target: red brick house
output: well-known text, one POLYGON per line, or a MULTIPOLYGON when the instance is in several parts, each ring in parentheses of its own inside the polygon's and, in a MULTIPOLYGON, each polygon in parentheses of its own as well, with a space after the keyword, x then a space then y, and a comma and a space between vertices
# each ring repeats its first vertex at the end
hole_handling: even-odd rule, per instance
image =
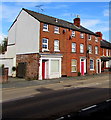
POLYGON ((100 50, 101 60, 101 67, 103 73, 105 69, 107 69, 111 68, 111 43, 107 41, 102 39, 101 42, 101 46, 100 44, 101 48, 100 50))
POLYGON ((11 47, 14 47, 15 51, 16 51, 14 55, 16 59, 16 65, 18 69, 17 73, 18 77, 24 77, 27 79, 45 79, 58 78, 62 76, 77 76, 79 72, 83 75, 86 74, 101 73, 101 64, 100 43, 102 39, 102 35, 100 31, 95 33, 82 26, 81 27, 80 19, 79 17, 75 18, 73 23, 68 22, 60 19, 49 16, 25 9, 23 8, 18 16, 12 25, 9 30, 9 37, 8 35, 9 41, 9 46, 14 45, 11 47))

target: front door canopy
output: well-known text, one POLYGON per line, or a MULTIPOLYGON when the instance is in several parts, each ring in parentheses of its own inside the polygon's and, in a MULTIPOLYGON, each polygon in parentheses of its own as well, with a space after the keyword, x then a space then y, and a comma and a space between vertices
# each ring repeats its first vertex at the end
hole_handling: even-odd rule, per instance
POLYGON ((111 56, 107 57, 109 56, 102 56, 101 59, 101 61, 107 61, 111 60, 111 56))

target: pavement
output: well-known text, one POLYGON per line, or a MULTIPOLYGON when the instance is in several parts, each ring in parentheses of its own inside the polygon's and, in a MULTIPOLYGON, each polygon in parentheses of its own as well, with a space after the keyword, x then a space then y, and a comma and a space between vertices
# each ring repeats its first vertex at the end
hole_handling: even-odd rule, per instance
MULTIPOLYGON (((96 87, 96 85, 101 84, 101 78, 105 77, 104 78, 104 80, 109 80, 109 73, 103 73, 105 74, 91 75, 82 76, 72 77, 63 77, 58 79, 44 80, 34 80, 28 81, 24 79, 13 78, 9 78, 9 82, 8 83, 0 84, 1 89, 0 92, 2 95, 0 102, 4 102, 11 101, 19 99, 24 99, 22 98, 30 97, 36 94, 43 94, 59 90, 79 88, 82 87, 87 87, 91 86, 96 87)), ((103 80, 102 83, 104 82, 103 80)))

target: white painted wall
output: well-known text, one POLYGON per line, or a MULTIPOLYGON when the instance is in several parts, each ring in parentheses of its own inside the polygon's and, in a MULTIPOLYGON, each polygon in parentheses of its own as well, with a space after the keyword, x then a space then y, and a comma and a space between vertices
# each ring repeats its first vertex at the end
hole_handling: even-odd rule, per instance
POLYGON ((23 9, 17 20, 16 37, 16 54, 20 54, 33 53, 38 53, 39 51, 39 44, 40 28, 40 22, 34 18, 26 12, 23 9))
POLYGON ((15 44, 16 40, 16 31, 17 27, 17 23, 16 21, 8 32, 8 45, 13 44, 15 44))

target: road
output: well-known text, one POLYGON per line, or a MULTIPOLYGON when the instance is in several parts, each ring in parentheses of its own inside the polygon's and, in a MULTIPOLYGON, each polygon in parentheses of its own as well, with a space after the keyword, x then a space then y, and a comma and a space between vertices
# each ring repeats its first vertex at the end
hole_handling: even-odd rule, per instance
POLYGON ((12 120, 12 119, 16 120, 22 118, 28 118, 32 120, 32 118, 48 120, 51 119, 51 120, 54 119, 58 118, 58 117, 69 113, 78 111, 84 108, 97 104, 110 98, 110 92, 109 83, 108 79, 100 78, 102 79, 98 81, 100 82, 89 83, 85 86, 86 85, 81 86, 64 89, 55 90, 42 88, 41 90, 41 94, 34 95, 27 97, 23 99, 13 100, 15 101, 4 102, 2 105, 2 111, 3 119, 5 119, 5 120, 10 118, 12 120), (48 90, 50 92, 43 92, 44 90, 48 90))

